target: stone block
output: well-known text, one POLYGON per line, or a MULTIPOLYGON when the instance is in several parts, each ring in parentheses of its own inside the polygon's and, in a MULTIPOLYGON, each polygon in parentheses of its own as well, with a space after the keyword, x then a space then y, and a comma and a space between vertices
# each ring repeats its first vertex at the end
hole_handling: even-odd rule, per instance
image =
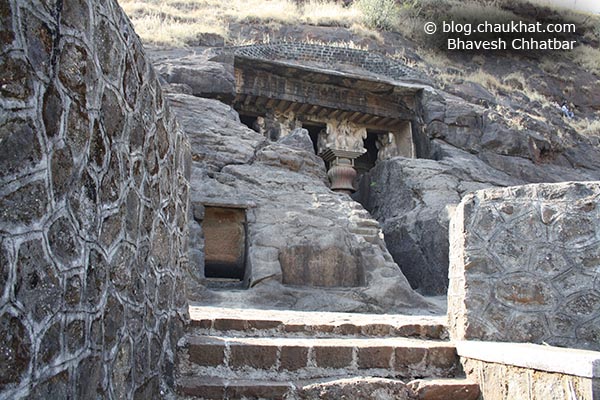
POLYGON ((190 362, 205 366, 218 366, 224 364, 225 356, 225 342, 218 340, 191 340, 188 344, 188 353, 190 362))
POLYGON ((283 370, 295 371, 306 367, 308 362, 308 348, 300 346, 282 346, 280 352, 280 368, 283 370))
POLYGON ((247 330, 248 326, 247 321, 242 319, 229 319, 219 318, 214 320, 213 324, 213 328, 217 330, 224 331, 232 331, 230 330, 239 331, 247 330))
POLYGON ((399 370, 403 370, 410 366, 419 364, 424 361, 427 354, 427 349, 423 348, 413 347, 399 347, 394 350, 395 352, 395 369, 399 370))
POLYGON ((215 377, 205 378, 185 376, 178 379, 177 385, 177 389, 179 393, 189 396, 194 396, 207 399, 225 399, 225 382, 220 378, 215 377))
POLYGON ((284 396, 290 389, 290 385, 286 382, 277 382, 246 380, 237 380, 239 381, 229 382, 227 386, 225 398, 230 398, 234 399, 241 398, 257 399, 268 398, 284 398, 284 396))
MULTIPOLYGON (((480 391, 479 386, 476 382, 464 379, 421 379, 409 382, 407 386, 415 392, 418 400, 475 400, 479 399, 480 391)), ((522 393, 512 399, 517 399, 522 393)))
POLYGON ((353 287, 361 285, 364 279, 363 274, 363 268, 359 260, 350 249, 339 247, 335 245, 323 247, 318 243, 307 243, 305 244, 291 246, 281 249, 279 259, 283 275, 283 284, 306 286, 341 287, 353 287))
POLYGON ((371 347, 357 348, 358 362, 358 366, 360 369, 379 368, 387 369, 391 367, 391 359, 394 349, 391 347, 383 347, 371 347))
POLYGON ((495 340, 512 342, 551 343, 578 348, 600 350, 600 345, 593 332, 600 331, 600 293, 590 277, 590 267, 596 268, 600 259, 600 249, 597 245, 600 211, 596 205, 600 190, 598 182, 570 182, 554 184, 541 184, 482 190, 466 196, 457 208, 451 223, 451 248, 449 306, 450 335, 455 339, 495 340))
POLYGON ((229 366, 234 369, 248 367, 267 370, 272 368, 276 365, 277 359, 277 347, 268 345, 256 345, 240 342, 242 343, 230 342, 230 351, 229 366))
POLYGON ((353 347, 331 346, 317 346, 313 348, 314 357, 317 366, 323 368, 346 368, 351 365, 353 358, 353 347))

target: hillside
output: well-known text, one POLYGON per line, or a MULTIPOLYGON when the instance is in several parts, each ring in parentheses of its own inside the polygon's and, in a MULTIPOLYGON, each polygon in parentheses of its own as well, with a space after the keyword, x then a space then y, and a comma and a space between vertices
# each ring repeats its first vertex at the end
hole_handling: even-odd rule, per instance
MULTIPOLYGON (((242 2, 228 2, 187 0, 156 3, 149 1, 121 2, 147 47, 168 90, 231 101, 216 92, 236 93, 231 67, 217 59, 224 46, 244 46, 288 42, 356 49, 382 55, 415 71, 431 90, 424 91, 420 98, 421 108, 413 135, 425 137, 418 159, 400 157, 380 163, 363 177, 354 196, 381 224, 388 249, 414 288, 424 294, 444 294, 447 287, 448 245, 448 222, 453 208, 465 194, 478 189, 544 182, 600 180, 600 19, 596 16, 514 0, 461 2, 420 0, 397 2, 390 0, 367 0, 339 2, 317 0, 293 2, 285 0, 242 2), (486 20, 497 24, 515 21, 544 24, 574 24, 575 32, 556 36, 577 45, 570 51, 449 51, 443 46, 449 34, 426 35, 422 29, 427 21, 436 21, 441 28, 443 21, 476 24, 486 20), (559 107, 564 100, 575 114, 572 119, 565 117, 559 107)), ((367 73, 342 63, 326 68, 360 75, 367 73)))
POLYGON ((298 1, 283 0, 242 2, 199 1, 195 0, 154 2, 121 0, 121 4, 147 47, 187 49, 192 52, 205 47, 228 45, 243 45, 282 40, 312 42, 359 48, 382 53, 400 60, 429 76, 437 87, 470 101, 490 108, 492 114, 517 131, 531 129, 540 122, 548 124, 558 137, 582 135, 595 144, 600 136, 600 48, 600 17, 558 8, 550 8, 516 0, 459 2, 454 0, 435 1, 423 0, 396 2, 389 0, 372 0, 338 2, 325 0, 298 1), (448 20, 475 21, 488 19, 533 21, 575 24, 577 31, 569 38, 578 41, 573 51, 548 51, 537 54, 497 52, 441 52, 422 31, 424 22, 442 17, 448 20), (570 121, 561 120, 555 106, 564 100, 571 104, 576 117, 570 121))

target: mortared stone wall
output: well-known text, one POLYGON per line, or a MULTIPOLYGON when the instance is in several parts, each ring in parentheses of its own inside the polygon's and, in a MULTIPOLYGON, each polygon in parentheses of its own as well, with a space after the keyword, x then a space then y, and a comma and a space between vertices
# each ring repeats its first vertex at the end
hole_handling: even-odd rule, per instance
POLYGON ((186 261, 189 164, 189 144, 170 114, 156 77, 129 22, 115 0, 5 0, 0 3, 0 333, 0 399, 29 398, 157 398, 171 379, 176 345, 188 317, 181 268, 186 261))
POLYGON ((448 311, 452 337, 456 340, 476 340, 539 343, 600 351, 600 182, 570 182, 555 184, 538 184, 497 189, 485 189, 466 196, 459 205, 451 222, 450 235, 450 283, 448 297, 448 311))

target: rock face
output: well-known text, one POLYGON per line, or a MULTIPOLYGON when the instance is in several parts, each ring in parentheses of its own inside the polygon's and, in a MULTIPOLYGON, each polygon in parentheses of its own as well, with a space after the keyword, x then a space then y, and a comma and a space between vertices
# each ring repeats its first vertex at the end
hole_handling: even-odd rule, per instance
POLYGON ((233 69, 222 63, 210 61, 210 56, 201 54, 188 54, 184 55, 172 54, 170 56, 155 63, 156 70, 167 83, 185 85, 190 89, 191 94, 198 96, 208 95, 213 96, 218 96, 224 98, 232 98, 235 94, 235 84, 233 74, 233 69))
POLYGON ((600 249, 598 245, 600 210, 600 184, 596 182, 584 183, 542 184, 479 191, 464 198, 452 220, 450 239, 452 244, 450 273, 449 314, 452 337, 458 340, 474 339, 481 340, 540 343, 595 350, 600 350, 600 290, 598 272, 600 265, 600 249))
POLYGON ((423 130, 429 144, 429 156, 433 160, 397 158, 379 163, 363 178, 357 198, 382 225, 387 247, 413 287, 423 294, 444 294, 447 289, 448 249, 448 228, 449 214, 464 195, 475 190, 492 187, 502 187, 537 182, 556 182, 574 180, 595 180, 600 178, 600 167, 595 160, 600 159, 597 147, 591 146, 584 137, 563 135, 559 138, 553 133, 555 129, 540 121, 529 121, 526 130, 511 129, 501 122, 502 118, 484 107, 473 105, 458 97, 426 88, 421 95, 423 130))
POLYGON ((0 398, 155 398, 163 384, 171 382, 175 347, 187 317, 182 275, 188 226, 187 222, 189 145, 170 114, 151 66, 147 63, 140 42, 116 1, 33 2, 8 0, 0 5, 0 280, 0 326, 2 362, 0 366, 0 398))
POLYGON ((192 231, 196 233, 190 243, 192 258, 188 271, 188 294, 192 299, 221 304, 332 311, 415 312, 434 308, 412 290, 380 240, 378 225, 360 205, 346 196, 329 190, 323 161, 307 144, 304 131, 298 131, 289 139, 274 143, 241 124, 234 110, 220 102, 181 94, 169 95, 170 103, 192 144, 192 200, 194 211, 192 231), (220 206, 245 208, 247 223, 247 252, 245 282, 248 289, 240 291, 216 291, 205 288, 201 250, 203 246, 202 227, 205 207, 220 206))
MULTIPOLYGON (((412 139, 417 159, 399 158, 378 162, 377 166, 363 177, 359 192, 354 198, 361 202, 382 225, 387 247, 413 288, 426 295, 441 295, 446 293, 448 264, 448 215, 464 195, 474 190, 531 183, 600 180, 600 153, 596 138, 579 134, 556 114, 539 107, 535 113, 541 118, 532 118, 519 111, 524 105, 508 97, 494 95, 475 82, 464 82, 451 88, 446 92, 430 87, 431 81, 421 80, 420 88, 411 100, 416 115, 406 116, 413 126, 412 139)), ((340 73, 349 68, 353 74, 366 77, 385 76, 385 80, 408 78, 401 74, 396 75, 375 57, 371 59, 359 51, 333 50, 327 47, 315 52, 315 45, 307 46, 297 43, 284 45, 279 53, 271 51, 280 47, 270 45, 241 47, 241 54, 268 60, 274 59, 295 60, 318 69, 332 68, 340 73)), ((219 61, 214 57, 215 49, 186 56, 178 53, 177 58, 191 57, 209 66, 219 61)), ((211 96, 223 98, 221 85, 216 83, 211 96)), ((161 68, 173 62, 163 55, 159 62, 161 68)), ((394 90, 407 90, 399 80, 394 90)), ((232 63, 221 56, 223 69, 232 63)), ((164 78, 174 83, 165 69, 164 78)), ((193 80, 183 79, 188 83, 193 86, 193 80)), ((344 108, 341 100, 336 106, 344 108)), ((248 91, 255 90, 249 84, 248 91)))
POLYGON ((513 178, 494 170, 473 155, 453 148, 438 142, 438 148, 446 150, 446 156, 440 161, 421 159, 412 159, 399 157, 380 162, 362 179, 358 200, 362 203, 381 224, 387 247, 413 288, 424 294, 445 294, 448 286, 447 274, 448 262, 448 222, 455 206, 466 193, 492 185, 503 186, 518 182, 513 178))

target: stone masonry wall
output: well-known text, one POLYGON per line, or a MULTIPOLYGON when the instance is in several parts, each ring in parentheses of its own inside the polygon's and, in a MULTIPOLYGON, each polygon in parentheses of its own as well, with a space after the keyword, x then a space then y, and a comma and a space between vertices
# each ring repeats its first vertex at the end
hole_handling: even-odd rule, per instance
POLYGON ((160 398, 162 383, 170 383, 177 342, 187 317, 181 269, 186 260, 189 146, 166 106, 157 79, 127 18, 114 0, 97 1, 7 0, 0 2, 0 269, 0 399, 49 398, 160 398))
POLYGON ((450 284, 448 296, 448 310, 452 337, 457 340, 477 339, 482 340, 542 343, 594 350, 600 349, 600 182, 541 184, 482 190, 466 196, 459 205, 451 223, 450 234, 450 284))
POLYGON ((487 400, 513 400, 517 399, 526 400, 561 400, 565 399, 594 400, 600 398, 600 380, 592 378, 570 375, 561 373, 541 371, 533 369, 488 362, 467 358, 461 358, 461 362, 466 375, 474 381, 478 382, 481 393, 481 398, 487 400))
POLYGON ((397 80, 401 80, 419 77, 417 72, 404 64, 371 51, 299 42, 275 42, 270 44, 241 46, 232 48, 233 52, 237 55, 273 61, 280 60, 307 62, 319 62, 333 67, 341 63, 353 65, 364 69, 370 72, 386 76, 397 80))

